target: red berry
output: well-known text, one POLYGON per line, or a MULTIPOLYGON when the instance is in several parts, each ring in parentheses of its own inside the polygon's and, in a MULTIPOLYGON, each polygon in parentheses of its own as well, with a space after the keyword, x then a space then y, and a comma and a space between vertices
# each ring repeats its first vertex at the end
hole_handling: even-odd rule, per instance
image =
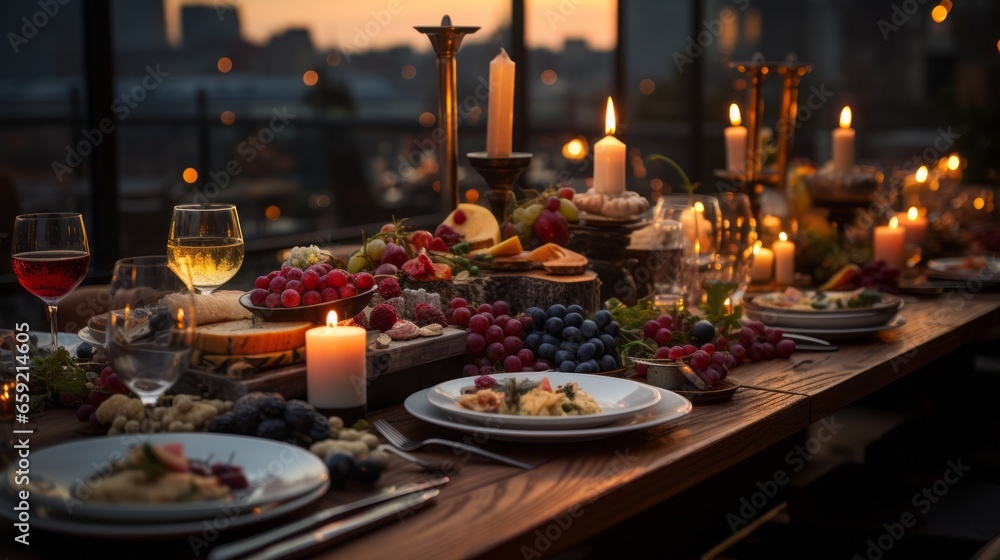
POLYGON ((510 307, 508 303, 502 300, 498 300, 493 303, 491 312, 497 315, 508 315, 510 312, 510 307))
POLYGON ((654 340, 658 346, 666 346, 672 339, 673 335, 671 330, 666 328, 661 328, 654 334, 654 340))
POLYGON ((258 306, 263 305, 266 298, 270 292, 266 289, 262 288, 256 288, 250 292, 250 300, 253 305, 258 306))
POLYGON ((645 338, 652 339, 656 336, 656 332, 663 328, 660 323, 655 320, 648 320, 643 326, 643 334, 645 338))
POLYGON ((487 328, 485 335, 486 340, 491 343, 503 341, 504 337, 504 332, 502 328, 496 325, 492 325, 487 328))
POLYGON ((716 346, 710 343, 705 343, 707 344, 702 345, 700 349, 701 350, 705 352, 710 356, 712 356, 716 351, 716 346))
POLYGON ((289 272, 293 269, 290 265, 284 264, 283 264, 280 269, 279 273, 282 277, 286 277, 289 272))
POLYGON ((523 366, 521 360, 516 356, 507 356, 504 360, 504 367, 505 371, 510 372, 516 372, 520 371, 523 366))
POLYGON ((340 269, 336 269, 327 273, 327 285, 338 289, 348 283, 348 277, 346 272, 340 269))
POLYGON ((281 307, 281 295, 278 293, 270 293, 265 300, 265 306, 269 308, 276 308, 281 307))
POLYGON ((563 198, 568 200, 572 200, 575 194, 576 194, 574 189, 570 187, 563 187, 558 190, 558 194, 560 198, 563 198))
POLYGON ((492 305, 487 303, 483 303, 475 310, 479 313, 488 313, 492 315, 498 315, 494 310, 492 305))
POLYGON ((266 277, 269 281, 274 278, 280 275, 280 271, 273 271, 266 275, 266 277))
POLYGON ((479 367, 473 364, 466 364, 463 369, 462 373, 463 377, 470 377, 479 375, 480 369, 479 367))
POLYGON ((468 309, 463 307, 454 310, 452 317, 456 325, 464 327, 469 324, 472 314, 468 309))
POLYGON ((689 344, 683 346, 682 351, 684 356, 688 356, 692 354, 699 349, 693 345, 689 344))
POLYGON ((500 315, 492 320, 493 325, 499 326, 500 328, 504 328, 510 319, 510 317, 506 315, 500 315))
POLYGON ((287 308, 298 307, 301 301, 301 294, 297 291, 293 289, 287 289, 281 293, 281 304, 287 308))
POLYGON ((108 392, 93 390, 91 390, 88 394, 87 403, 91 405, 96 408, 97 407, 112 395, 108 392))
POLYGON ((374 277, 369 272, 361 272, 356 275, 354 282, 355 287, 357 288, 359 292, 364 292, 374 287, 375 283, 374 277))
POLYGON ((268 276, 259 276, 255 281, 255 288, 266 289, 268 288, 271 280, 268 276))
POLYGON ((728 350, 729 346, 729 340, 721 336, 716 343, 716 348, 721 351, 728 350))
MULTIPOLYGON (((491 361, 496 362, 503 360, 506 355, 504 348, 502 343, 498 342, 490 343, 486 350, 486 355, 491 361)), ((520 363, 517 367, 520 368, 520 363)))
POLYGON ((775 348, 777 356, 781 358, 786 358, 790 357, 795 350, 796 344, 793 340, 789 339, 783 339, 776 344, 775 348))
POLYGON ((779 329, 768 329, 765 333, 765 338, 766 342, 776 345, 779 341, 783 339, 783 332, 779 329))
POLYGON ((346 298, 356 296, 358 293, 357 289, 351 284, 346 284, 339 287, 338 291, 340 298, 346 298))
POLYGON ((453 215, 453 219, 456 224, 460 225, 466 222, 467 218, 463 210, 457 209, 453 215))
MULTIPOLYGON (((489 321, 483 315, 474 315, 469 319, 467 324, 469 329, 473 332, 481 335, 486 333, 487 329, 491 326, 489 321)), ((467 312, 467 308, 459 308, 467 312)), ((453 310, 454 313, 458 313, 458 310, 453 310)))
POLYGON ((107 379, 107 377, 114 373, 113 369, 109 366, 102 369, 100 376, 103 379, 107 379))
POLYGON ((302 304, 307 306, 310 305, 315 305, 323 302, 322 296, 319 292, 315 291, 306 291, 302 296, 302 304))
POLYGON ((301 282, 306 289, 307 290, 314 290, 318 285, 320 281, 320 275, 314 270, 308 270, 302 275, 301 282))
POLYGON ((461 307, 467 307, 468 303, 466 299, 460 297, 456 297, 451 301, 450 306, 453 309, 457 309, 461 307))
POLYGON ((678 346, 673 346, 670 350, 668 354, 668 358, 672 360, 678 360, 682 358, 684 354, 682 347, 678 346))
POLYGON ((277 276, 270 281, 269 286, 269 290, 273 293, 279 294, 284 291, 287 280, 284 276, 277 276))
POLYGON ((522 322, 518 320, 508 320, 503 328, 505 335, 510 336, 517 336, 521 334, 523 330, 522 322))
POLYGON ((657 321, 662 328, 666 328, 671 329, 673 326, 673 318, 669 315, 663 314, 658 317, 657 321))
POLYGON ((89 422, 91 415, 96 411, 96 407, 90 404, 84 404, 79 407, 76 414, 78 421, 83 422, 89 422))
POLYGON ((535 362, 535 357, 532 351, 528 349, 524 348, 517 352, 517 356, 520 360, 523 367, 531 367, 535 362))
POLYGON ((303 273, 301 269, 296 268, 292 268, 287 272, 286 277, 288 281, 295 280, 301 280, 303 273))
POLYGON ((555 212, 559 210, 560 206, 559 198, 555 196, 551 196, 546 199, 545 207, 549 210, 555 212))
POLYGON ((507 355, 516 355, 521 350, 523 346, 523 342, 519 337, 515 336, 506 336, 502 341, 507 355))
POLYGON ((486 346, 486 339, 480 334, 472 332, 467 335, 467 350, 472 353, 477 353, 483 350, 486 346))
POLYGON ((668 359, 670 353, 672 349, 668 346, 658 347, 654 354, 654 359, 668 359))
POLYGON ((301 295, 307 290, 300 280, 288 280, 285 286, 285 289, 282 293, 285 291, 292 290, 296 292, 301 295))
POLYGON ((493 367, 490 365, 483 365, 485 366, 480 366, 479 371, 480 375, 490 375, 494 373, 495 373, 493 367))
POLYGON ((321 291, 322 302, 327 302, 334 301, 340 298, 339 293, 337 289, 331 287, 327 287, 321 291))
POLYGON ((128 393, 128 389, 120 379, 117 374, 110 374, 106 380, 106 387, 110 394, 123 394, 128 393))

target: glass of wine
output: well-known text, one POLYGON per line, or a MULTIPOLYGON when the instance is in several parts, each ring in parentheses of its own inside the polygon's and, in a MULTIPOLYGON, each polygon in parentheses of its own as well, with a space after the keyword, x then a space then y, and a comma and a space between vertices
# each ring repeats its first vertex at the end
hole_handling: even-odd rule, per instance
POLYGON ((703 303, 715 299, 720 303, 728 301, 730 305, 739 305, 750 281, 753 259, 753 247, 757 240, 757 230, 748 195, 741 193, 723 193, 718 199, 718 207, 720 211, 719 232, 716 237, 717 245, 707 266, 703 266, 700 271, 701 295, 703 303))
POLYGON ((194 288, 201 294, 208 294, 234 277, 241 267, 244 256, 244 242, 236 207, 231 204, 210 203, 178 205, 174 207, 167 244, 167 255, 170 267, 176 272, 182 269, 189 270, 194 288))
POLYGON ((31 293, 45 302, 49 311, 52 342, 51 351, 58 349, 57 307, 59 302, 79 285, 88 272, 90 259, 88 239, 82 215, 78 213, 40 213, 16 216, 12 244, 12 268, 19 283, 31 293))
POLYGON ((113 369, 127 386, 147 405, 155 405, 157 398, 176 383, 190 362, 193 346, 195 319, 193 310, 194 298, 188 278, 183 279, 168 264, 168 257, 161 255, 122 259, 116 262, 110 287, 110 307, 107 335, 107 351, 113 369))

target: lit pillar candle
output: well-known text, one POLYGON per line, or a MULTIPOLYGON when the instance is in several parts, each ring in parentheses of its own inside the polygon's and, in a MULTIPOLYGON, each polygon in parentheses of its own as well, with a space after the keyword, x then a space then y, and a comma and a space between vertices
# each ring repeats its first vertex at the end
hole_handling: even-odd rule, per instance
POLYGON ((795 243, 789 240, 785 232, 780 232, 778 240, 774 242, 773 247, 775 270, 775 279, 779 284, 790 285, 794 282, 795 258, 795 243))
POLYGON ((594 144, 594 176, 593 187, 598 194, 615 195, 625 191, 625 165, 626 145, 613 136, 616 130, 616 122, 612 100, 609 96, 607 103, 605 137, 594 144))
POLYGON ((852 171, 854 164, 855 138, 855 130, 851 128, 852 116, 851 110, 849 106, 845 106, 841 112, 840 121, 840 127, 832 132, 833 154, 833 161, 834 171, 838 173, 848 173, 852 171))
POLYGON ((774 252, 770 249, 762 247, 759 241, 754 247, 753 251, 754 255, 751 272, 751 282, 767 283, 771 281, 774 261, 774 252))
POLYGON ((927 217, 921 215, 917 207, 913 206, 906 212, 897 213, 895 217, 905 231, 905 239, 907 244, 918 245, 922 244, 926 236, 928 225, 927 217))
POLYGON ((875 228, 873 244, 874 244, 873 259, 876 261, 882 260, 890 265, 902 268, 905 257, 905 237, 906 233, 904 228, 899 227, 899 222, 896 217, 893 217, 887 226, 879 226, 875 228))
POLYGON ((510 157, 512 152, 513 105, 514 95, 515 73, 515 64, 509 57, 505 50, 501 49, 500 53, 490 62, 488 116, 487 129, 487 152, 490 157, 510 157))
POLYGON ((746 169, 747 153, 747 143, 748 131, 746 127, 741 126, 741 117, 739 109, 734 102, 730 107, 730 118, 731 126, 725 128, 724 132, 726 145, 727 170, 731 172, 741 173, 745 173, 746 169))
POLYGON ((351 326, 337 326, 336 312, 331 312, 327 320, 327 326, 310 329, 306 333, 307 399, 315 407, 323 409, 353 409, 366 406, 366 351, 367 337, 365 329, 351 326))

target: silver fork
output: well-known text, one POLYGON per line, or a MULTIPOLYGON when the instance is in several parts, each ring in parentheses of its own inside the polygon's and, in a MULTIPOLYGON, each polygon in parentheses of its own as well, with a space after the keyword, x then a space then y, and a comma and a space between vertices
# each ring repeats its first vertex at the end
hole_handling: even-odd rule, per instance
POLYGON ((456 473, 458 469, 457 465, 448 464, 445 462, 432 462, 421 459, 391 445, 380 444, 377 449, 393 454, 405 460, 421 466, 428 472, 438 472, 450 474, 456 473))
POLYGON ((501 462, 524 469, 531 470, 533 466, 474 446, 438 438, 431 438, 421 441, 409 439, 383 419, 373 421, 373 426, 393 445, 405 451, 412 451, 429 444, 438 444, 473 453, 501 462))

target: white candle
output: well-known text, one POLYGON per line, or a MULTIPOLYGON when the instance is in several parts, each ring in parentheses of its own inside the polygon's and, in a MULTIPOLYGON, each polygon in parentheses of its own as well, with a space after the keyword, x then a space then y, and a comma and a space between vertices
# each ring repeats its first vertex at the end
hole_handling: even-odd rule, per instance
POLYGON ((514 95, 515 64, 509 57, 505 50, 501 49, 500 53, 490 62, 487 144, 487 152, 490 157, 510 157, 512 152, 513 101, 514 95))
POLYGON ((311 329, 306 332, 307 400, 317 408, 332 409, 345 409, 366 406, 366 342, 367 337, 365 329, 351 326, 337 326, 337 317, 335 312, 331 312, 327 320, 327 326, 311 329))
POLYGON ((774 253, 771 249, 765 248, 758 242, 754 247, 753 251, 754 255, 751 272, 751 281, 764 283, 771 282, 774 260, 774 253))
POLYGON ((625 189, 625 165, 626 145, 613 136, 616 130, 616 123, 612 100, 609 96, 607 103, 605 137, 594 144, 594 176, 593 187, 596 192, 607 195, 621 194, 625 189))
POLYGON ((905 239, 907 244, 916 245, 921 245, 926 237, 928 222, 926 217, 921 215, 917 207, 911 206, 907 212, 901 212, 896 214, 896 219, 905 231, 905 239))
POLYGON ((790 285, 794 282, 795 258, 795 243, 789 240, 785 232, 780 232, 778 240, 774 242, 773 248, 775 267, 775 279, 779 284, 790 285))
POLYGON ((851 128, 852 114, 849 106, 845 106, 842 111, 840 119, 840 128, 834 130, 832 134, 833 150, 833 161, 834 171, 838 173, 848 173, 852 171, 854 166, 855 136, 855 130, 851 128))
POLYGON ((747 151, 747 143, 748 131, 745 127, 741 126, 741 117, 739 109, 734 102, 730 107, 730 116, 731 126, 725 128, 724 132, 726 145, 727 170, 731 172, 741 173, 745 173, 746 169, 747 151))
POLYGON ((899 222, 895 216, 890 221, 888 226, 879 226, 875 228, 874 235, 874 250, 873 259, 877 261, 881 260, 886 262, 890 265, 902 268, 905 257, 905 237, 906 233, 904 228, 898 227, 899 222))

